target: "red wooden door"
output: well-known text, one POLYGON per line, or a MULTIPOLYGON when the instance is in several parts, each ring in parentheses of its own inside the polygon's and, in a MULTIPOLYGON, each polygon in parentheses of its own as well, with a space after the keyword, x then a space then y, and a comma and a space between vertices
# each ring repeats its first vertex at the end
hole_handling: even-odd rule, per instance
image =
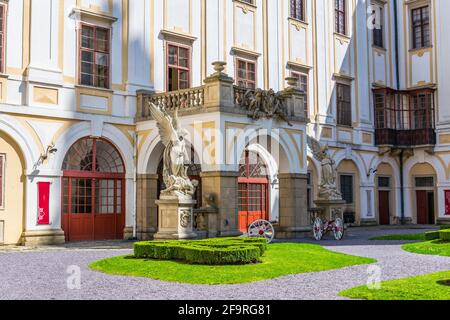
POLYGON ((427 191, 416 191, 416 199, 417 219, 417 223, 420 224, 427 224, 429 223, 428 218, 429 214, 428 201, 427 191))
POLYGON ((93 198, 92 179, 76 178, 63 178, 63 184, 64 194, 63 195, 64 207, 62 219, 63 221, 63 229, 66 235, 66 241, 70 241, 93 240, 93 198), (72 197, 73 194, 76 198, 72 197))
POLYGON ((264 163, 257 154, 246 152, 245 157, 241 160, 240 169, 240 177, 238 180, 238 202, 239 214, 238 218, 239 222, 239 230, 244 233, 246 233, 250 224, 259 219, 269 220, 269 212, 268 208, 269 204, 269 196, 268 187, 269 181, 267 177, 267 169, 264 163))
POLYGON ((389 225, 390 223, 390 202, 389 200, 390 196, 390 192, 388 191, 379 191, 379 213, 380 225, 389 225))
POLYGON ((123 238, 123 231, 125 224, 125 176, 123 162, 116 149, 108 142, 102 140, 87 138, 79 141, 70 149, 64 161, 63 168, 62 189, 62 227, 65 232, 66 241, 110 240, 123 238))

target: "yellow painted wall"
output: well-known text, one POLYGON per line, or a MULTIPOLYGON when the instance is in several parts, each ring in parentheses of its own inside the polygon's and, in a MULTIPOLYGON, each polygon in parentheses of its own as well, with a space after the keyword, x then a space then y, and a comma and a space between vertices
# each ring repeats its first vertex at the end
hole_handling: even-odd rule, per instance
POLYGON ((24 160, 19 147, 10 137, 1 132, 0 133, 0 153, 6 155, 5 168, 5 205, 4 209, 0 209, 0 221, 4 221, 4 244, 18 244, 20 241, 24 226, 24 183, 25 179, 24 172, 24 160))
POLYGON ((393 183, 393 170, 391 166, 389 164, 385 163, 381 163, 378 168, 377 175, 382 176, 390 176, 391 178, 391 183, 393 183))
POLYGON ((353 206, 348 206, 347 209, 355 212, 355 223, 358 224, 361 222, 361 215, 360 210, 361 206, 360 195, 360 181, 361 181, 358 169, 356 165, 353 161, 349 160, 343 160, 339 165, 337 169, 338 173, 338 188, 340 188, 339 175, 346 175, 346 174, 354 176, 354 202, 355 202, 353 206))

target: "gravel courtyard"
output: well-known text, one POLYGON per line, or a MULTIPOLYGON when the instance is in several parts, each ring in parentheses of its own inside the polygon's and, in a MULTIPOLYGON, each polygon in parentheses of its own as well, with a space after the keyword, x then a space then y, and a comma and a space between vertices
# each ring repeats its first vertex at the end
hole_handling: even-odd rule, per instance
MULTIPOLYGON (((159 299, 165 300, 170 299, 192 300, 209 299, 235 299, 254 299, 256 291, 260 299, 292 299, 296 300, 307 299, 338 299, 337 294, 342 290, 367 283, 369 275, 367 266, 357 266, 317 273, 293 275, 252 284, 211 286, 168 283, 149 279, 107 275, 92 271, 88 267, 89 263, 99 259, 131 253, 131 244, 122 242, 73 244, 62 247, 51 247, 35 249, 23 248, 0 248, 0 299, 159 299), (68 280, 74 270, 81 270, 81 288, 69 289, 68 280)), ((320 244, 331 250, 354 255, 374 258, 379 261, 376 265, 380 267, 382 280, 401 278, 441 271, 450 270, 450 257, 427 256, 408 253, 401 249, 401 242, 368 241, 372 236, 391 234, 420 233, 429 230, 414 228, 357 228, 349 230, 343 241, 325 240, 320 244)), ((298 241, 316 243, 311 240, 300 240, 298 241)))

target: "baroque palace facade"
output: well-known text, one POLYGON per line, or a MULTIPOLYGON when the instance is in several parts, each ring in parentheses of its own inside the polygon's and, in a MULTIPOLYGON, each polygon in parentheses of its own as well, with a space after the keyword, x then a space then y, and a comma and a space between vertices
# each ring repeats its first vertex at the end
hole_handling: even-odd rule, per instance
POLYGON ((238 234, 255 218, 274 220, 280 237, 293 237, 307 231, 310 223, 308 208, 313 207, 320 181, 320 165, 307 148, 307 134, 328 145, 338 171, 338 183, 346 203, 345 222, 356 225, 412 223, 429 224, 450 222, 450 94, 449 86, 450 50, 446 21, 450 13, 448 0, 112 0, 0 0, 0 244, 40 244, 82 240, 131 238, 150 239, 158 230, 158 216, 155 202, 162 187, 162 147, 156 126, 146 106, 149 101, 162 105, 169 111, 179 109, 182 124, 190 133, 188 140, 193 161, 188 174, 199 181, 195 226, 202 236, 222 236, 238 234), (283 101, 284 117, 277 117, 277 111, 253 118, 246 104, 249 96, 272 101, 283 101))

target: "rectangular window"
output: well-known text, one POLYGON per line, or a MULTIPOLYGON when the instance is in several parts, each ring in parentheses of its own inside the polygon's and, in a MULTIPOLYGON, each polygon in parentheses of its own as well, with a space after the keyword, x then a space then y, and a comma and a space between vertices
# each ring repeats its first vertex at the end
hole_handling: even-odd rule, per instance
POLYGON ((340 189, 342 194, 343 200, 345 200, 348 205, 354 204, 354 193, 353 180, 353 176, 351 175, 341 175, 340 178, 340 189))
POLYGON ((110 63, 110 31, 111 30, 95 26, 83 25, 81 26, 80 45, 80 80, 79 78, 80 84, 90 86, 109 89, 110 63))
POLYGON ((337 124, 344 126, 352 126, 351 98, 351 86, 339 83, 336 84, 337 98, 337 124))
POLYGON ((237 78, 236 76, 237 85, 240 87, 251 89, 255 89, 256 87, 256 63, 254 62, 238 59, 236 60, 237 68, 237 78))
POLYGON ((418 177, 416 178, 415 179, 415 183, 417 188, 430 188, 435 187, 434 182, 434 178, 432 177, 418 177))
POLYGON ((190 48, 176 45, 174 44, 168 44, 167 61, 167 90, 170 92, 184 89, 188 89, 190 86, 190 67, 191 65, 190 48))
POLYGON ((412 19, 412 25, 413 45, 413 49, 421 48, 425 47, 429 47, 431 43, 430 38, 430 22, 429 7, 425 6, 417 9, 413 9, 411 13, 412 19))
POLYGON ((4 154, 0 154, 0 208, 4 208, 4 189, 5 181, 4 183, 5 171, 5 156, 4 154))
POLYGON ((335 32, 341 34, 345 35, 346 33, 346 0, 335 0, 335 32))
POLYGON ((420 93, 412 96, 412 101, 413 107, 412 114, 414 126, 414 129, 424 129, 432 127, 431 123, 435 121, 432 118, 431 110, 432 100, 431 94, 422 94, 420 93))
POLYGON ((305 21, 305 13, 304 0, 291 0, 290 13, 291 18, 302 21, 305 21))
POLYGON ((6 12, 7 8, 5 4, 1 3, 0 4, 0 73, 4 73, 5 71, 5 66, 6 46, 6 12))
POLYGON ((378 12, 374 12, 375 15, 376 13, 377 19, 374 19, 373 40, 373 45, 382 48, 384 48, 384 43, 383 34, 384 30, 383 25, 384 20, 383 22, 384 13, 383 8, 377 6, 378 12))
POLYGON ((383 94, 374 94, 375 106, 375 112, 376 128, 382 129, 386 128, 385 104, 385 95, 383 94))
POLYGON ((309 85, 308 87, 309 82, 309 78, 308 75, 296 72, 293 72, 290 74, 298 80, 298 86, 304 91, 305 95, 304 108, 305 106, 305 117, 308 118, 308 91, 309 85))
POLYGON ((379 177, 378 180, 378 187, 381 188, 390 188, 391 183, 390 181, 390 177, 379 177))

